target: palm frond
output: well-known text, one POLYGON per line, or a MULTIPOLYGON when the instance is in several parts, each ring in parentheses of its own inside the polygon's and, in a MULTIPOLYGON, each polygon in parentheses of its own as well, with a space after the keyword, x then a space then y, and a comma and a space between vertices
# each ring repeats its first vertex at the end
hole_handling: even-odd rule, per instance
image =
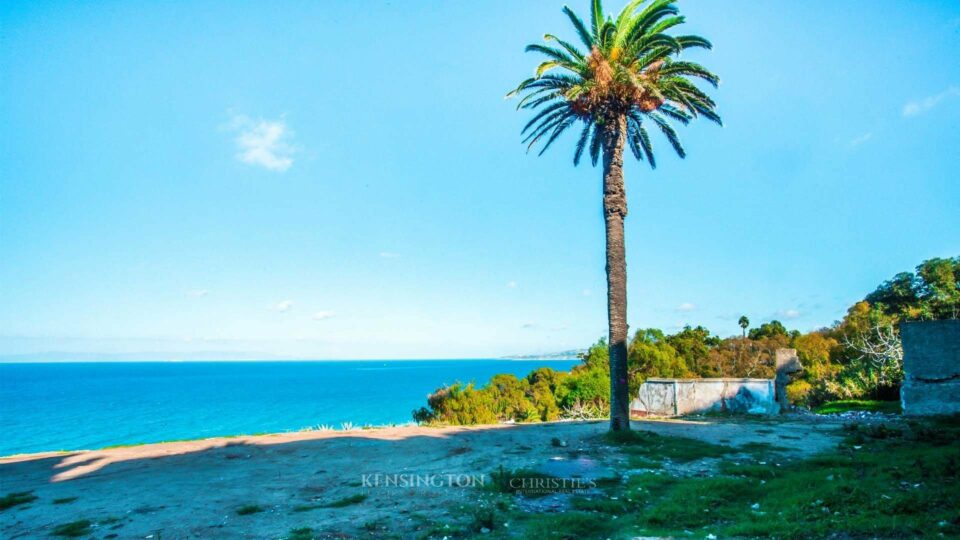
POLYGON ((664 19, 659 22, 648 30, 648 33, 653 34, 662 33, 671 28, 679 25, 685 23, 685 17, 681 15, 677 15, 672 17, 664 19))
POLYGON ((531 145, 544 134, 561 122, 568 116, 570 115, 569 111, 561 110, 553 113, 544 118, 537 126, 532 129, 522 141, 531 145))
POLYGON ((544 34, 544 41, 553 41, 555 42, 566 50, 568 54, 579 61, 584 61, 584 56, 582 52, 569 42, 562 40, 551 34, 544 34))
POLYGON ((574 158, 573 162, 575 166, 579 165, 580 160, 585 149, 592 128, 594 127, 592 123, 586 121, 583 131, 582 131, 575 148, 574 158))
POLYGON ((567 116, 568 112, 563 110, 559 111, 556 111, 542 119, 538 125, 531 130, 521 142, 525 143, 536 140, 546 132, 553 128, 567 116))
POLYGON ((547 150, 558 137, 576 121, 576 117, 570 114, 566 119, 555 127, 548 140, 546 141, 538 154, 540 157, 547 150))
POLYGON ((712 43, 708 40, 702 37, 694 35, 683 35, 675 37, 676 41, 680 44, 683 49, 693 48, 697 47, 707 49, 712 49, 712 43))
POLYGON ((648 115, 659 128, 664 135, 680 158, 686 158, 686 153, 675 130, 669 124, 664 118, 657 114, 648 115))
POLYGON ((544 123, 526 137, 523 142, 528 142, 527 152, 545 135, 559 125, 567 121, 569 115, 561 114, 553 119, 544 123))
POLYGON ((625 27, 631 19, 635 19, 634 14, 638 7, 646 0, 632 0, 624 6, 616 19, 615 24, 618 30, 625 27))
POLYGON ((693 119, 692 115, 681 110, 668 103, 664 103, 659 109, 659 112, 666 116, 683 124, 686 125, 693 119))
POLYGON ((674 4, 675 0, 657 0, 648 6, 638 15, 639 23, 637 30, 642 33, 646 33, 664 17, 671 15, 675 15, 679 13, 679 9, 674 4))
POLYGON ((569 108, 569 104, 565 102, 558 102, 558 103, 545 107, 537 112, 528 122, 521 131, 521 134, 525 133, 535 124, 540 120, 548 116, 561 108, 569 108))
POLYGON ((600 41, 602 27, 604 23, 603 10, 601 0, 592 0, 591 21, 594 39, 595 42, 600 41))
POLYGON ((567 53, 554 48, 538 44, 531 44, 526 46, 525 52, 537 52, 543 54, 549 58, 558 62, 574 64, 576 63, 575 59, 573 58, 567 53))
POLYGON ((596 166, 599 160, 600 151, 602 144, 602 135, 600 126, 594 126, 593 133, 590 145, 590 153, 592 165, 596 166))
MULTIPOLYGON (((554 91, 553 92, 542 96, 525 103, 519 108, 528 109, 535 109, 541 105, 557 99, 562 99, 562 93, 554 91)), ((536 97, 532 92, 531 94, 526 97, 536 97)), ((553 89, 543 89, 549 91, 553 89)))
POLYGON ((562 10, 568 17, 575 28, 576 31, 581 40, 588 49, 592 49, 594 42, 592 35, 587 29, 582 20, 568 7, 564 6, 562 10))
POLYGON ((628 145, 637 161, 642 161, 644 160, 642 151, 639 144, 637 128, 638 123, 631 118, 628 121, 627 139, 628 145))
POLYGON ((643 125, 643 119, 641 115, 637 113, 628 115, 628 122, 633 128, 633 134, 632 135, 634 142, 630 144, 636 144, 646 157, 647 161, 651 168, 656 169, 656 163, 650 138, 648 133, 643 125))
POLYGON ((675 61, 669 63, 660 69, 660 74, 664 76, 683 76, 700 78, 708 82, 716 88, 719 83, 719 77, 711 72, 701 65, 693 62, 681 61, 675 61))

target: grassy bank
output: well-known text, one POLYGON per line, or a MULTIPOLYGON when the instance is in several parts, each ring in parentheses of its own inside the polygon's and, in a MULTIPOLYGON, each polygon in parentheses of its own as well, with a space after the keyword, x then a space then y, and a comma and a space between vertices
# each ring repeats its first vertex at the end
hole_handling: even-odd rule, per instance
POLYGON ((572 497, 569 511, 559 513, 519 511, 517 501, 522 495, 494 494, 459 534, 467 537, 483 530, 484 536, 546 538, 628 538, 633 536, 810 538, 839 534, 844 537, 903 537, 960 535, 960 477, 960 418, 878 425, 852 424, 845 427, 845 439, 835 450, 806 459, 792 459, 775 446, 723 447, 642 433, 610 441, 620 455, 628 457, 632 466, 644 467, 613 481, 600 482, 595 493, 572 497), (685 463, 714 457, 712 472, 690 474, 675 474, 661 469, 663 463, 685 463))
POLYGON ((881 413, 898 414, 902 413, 901 403, 897 401, 852 400, 840 400, 826 403, 814 409, 814 412, 818 414, 832 414, 853 411, 877 412, 881 413))

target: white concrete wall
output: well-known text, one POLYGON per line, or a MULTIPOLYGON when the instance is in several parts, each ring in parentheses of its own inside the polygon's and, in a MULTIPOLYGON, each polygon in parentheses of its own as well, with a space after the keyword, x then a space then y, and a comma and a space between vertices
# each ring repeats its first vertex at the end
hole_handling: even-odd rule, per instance
POLYGON ((649 379, 642 384, 636 397, 631 404, 631 413, 639 415, 648 415, 671 416, 712 412, 722 412, 760 414, 775 414, 779 412, 779 406, 775 399, 774 379, 749 379, 727 378, 703 379, 649 379))

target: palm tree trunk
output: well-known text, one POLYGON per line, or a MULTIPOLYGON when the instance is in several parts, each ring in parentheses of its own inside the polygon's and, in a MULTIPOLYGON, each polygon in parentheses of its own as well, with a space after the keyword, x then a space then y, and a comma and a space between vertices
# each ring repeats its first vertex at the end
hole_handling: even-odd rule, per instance
POLYGON ((629 400, 627 365, 627 340, 628 334, 627 315, 626 270, 624 235, 624 220, 627 214, 627 207, 623 171, 623 154, 626 137, 626 117, 620 116, 605 125, 603 135, 603 150, 604 196, 603 200, 606 235, 606 263, 608 306, 610 376, 611 380, 610 427, 612 431, 629 430, 629 400))

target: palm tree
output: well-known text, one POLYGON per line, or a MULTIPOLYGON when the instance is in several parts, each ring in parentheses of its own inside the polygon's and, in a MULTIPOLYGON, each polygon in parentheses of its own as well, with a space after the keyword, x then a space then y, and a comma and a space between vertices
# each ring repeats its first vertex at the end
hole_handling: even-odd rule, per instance
POLYGON ((624 219, 628 213, 623 174, 623 149, 628 146, 635 157, 655 168, 655 158, 648 126, 657 127, 681 159, 685 152, 670 121, 686 124, 700 116, 720 124, 714 101, 691 81, 699 79, 716 86, 719 78, 699 64, 676 59, 682 51, 692 48, 711 48, 710 41, 695 35, 669 35, 667 31, 685 22, 673 0, 653 0, 644 7, 644 0, 631 0, 615 19, 604 15, 600 0, 593 0, 589 27, 568 7, 563 8, 586 51, 551 34, 543 36, 547 44, 530 44, 525 50, 544 54, 547 59, 537 67, 534 76, 522 82, 509 96, 524 94, 517 108, 538 111, 522 130, 529 149, 542 142, 541 155, 566 130, 580 121, 583 125, 574 151, 574 165, 578 164, 584 152, 589 152, 594 167, 603 158, 603 203, 606 239, 606 261, 611 384, 611 430, 629 430, 629 401, 627 375, 626 266, 624 240, 624 219))
POLYGON ((750 322, 746 315, 743 315, 739 318, 738 323, 742 330, 742 339, 739 346, 737 356, 734 365, 734 372, 732 375, 736 376, 739 370, 739 365, 742 364, 743 351, 746 339, 747 332, 750 322))

